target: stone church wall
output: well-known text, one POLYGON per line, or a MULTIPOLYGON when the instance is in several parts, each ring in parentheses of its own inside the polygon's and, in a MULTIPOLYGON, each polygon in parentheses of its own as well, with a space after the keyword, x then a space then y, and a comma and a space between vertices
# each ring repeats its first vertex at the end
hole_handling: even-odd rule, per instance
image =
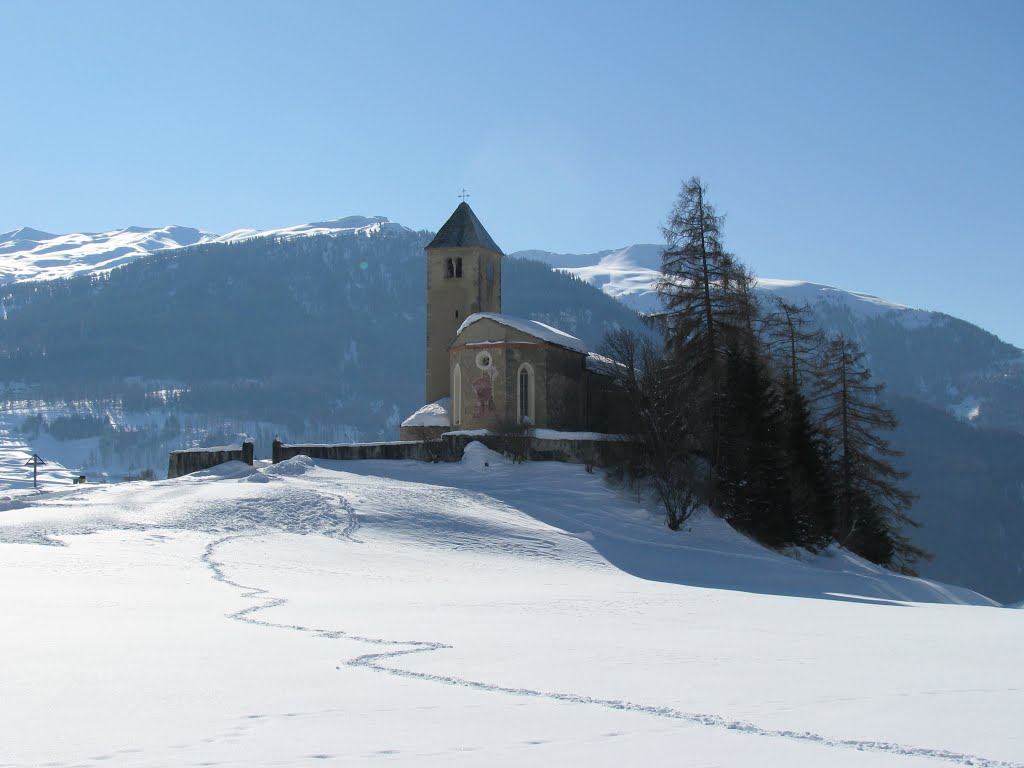
POLYGON ((272 445, 272 460, 274 464, 301 455, 315 459, 332 460, 369 460, 373 459, 439 461, 430 443, 422 441, 405 441, 366 443, 332 444, 285 444, 276 439, 272 445))
POLYGON ((587 430, 586 413, 585 386, 586 375, 584 355, 562 348, 549 346, 544 348, 544 377, 538 376, 537 394, 544 393, 543 399, 546 404, 545 421, 537 420, 536 425, 554 430, 575 431, 587 430))
POLYGON ((478 247, 436 248, 427 250, 427 330, 426 403, 449 395, 450 380, 448 347, 455 338, 457 330, 466 318, 477 312, 501 312, 501 271, 500 254, 478 247), (458 277, 448 277, 447 263, 449 259, 456 261, 461 260, 462 274, 458 277))
POLYGON ((488 319, 482 319, 468 327, 459 338, 459 345, 451 349, 450 371, 459 370, 461 387, 461 420, 455 424, 453 412, 453 429, 495 429, 516 424, 519 420, 519 371, 525 362, 533 371, 533 424, 539 427, 570 431, 588 430, 585 358, 580 353, 544 342, 526 333, 488 319), (480 364, 487 357, 487 365, 480 364))

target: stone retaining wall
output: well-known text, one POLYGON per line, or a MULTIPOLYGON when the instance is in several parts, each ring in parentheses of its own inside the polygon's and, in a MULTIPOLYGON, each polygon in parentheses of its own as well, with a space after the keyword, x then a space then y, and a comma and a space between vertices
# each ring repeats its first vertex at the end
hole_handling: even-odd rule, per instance
POLYGON ((230 461, 242 461, 252 466, 254 457, 254 443, 252 439, 248 439, 237 449, 233 447, 219 448, 198 448, 174 451, 169 454, 168 479, 174 478, 212 467, 230 461))
POLYGON ((274 440, 272 457, 275 464, 301 454, 316 459, 339 460, 385 459, 453 462, 460 461, 468 444, 477 440, 495 452, 519 454, 524 460, 542 461, 557 461, 602 467, 615 465, 627 461, 636 452, 636 442, 611 436, 605 439, 584 439, 576 438, 556 439, 496 434, 468 434, 455 432, 443 434, 438 440, 340 444, 285 444, 278 440, 274 440))
POLYGON ((299 455, 303 455, 314 459, 341 460, 389 459, 398 460, 405 459, 422 460, 442 460, 432 458, 429 454, 430 443, 421 441, 401 441, 370 443, 332 444, 285 444, 276 439, 272 446, 272 461, 276 464, 299 455))

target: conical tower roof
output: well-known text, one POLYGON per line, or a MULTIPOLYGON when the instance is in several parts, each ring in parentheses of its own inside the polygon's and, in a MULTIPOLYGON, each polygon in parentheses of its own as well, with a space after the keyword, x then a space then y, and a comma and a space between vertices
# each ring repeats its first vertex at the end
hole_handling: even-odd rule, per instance
POLYGON ((501 254, 501 250, 493 240, 470 207, 466 202, 461 202, 447 222, 443 225, 434 238, 425 248, 480 247, 501 254))

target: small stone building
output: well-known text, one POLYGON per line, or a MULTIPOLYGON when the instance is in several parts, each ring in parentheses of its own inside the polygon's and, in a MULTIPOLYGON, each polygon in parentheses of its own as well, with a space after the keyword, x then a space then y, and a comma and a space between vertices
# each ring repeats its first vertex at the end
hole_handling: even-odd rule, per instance
POLYGON ((485 429, 499 432, 518 425, 569 432, 626 432, 624 395, 613 382, 614 362, 589 352, 581 339, 539 322, 501 314, 501 263, 504 256, 466 202, 461 203, 426 249, 427 265, 426 405, 401 424, 402 440, 435 437, 447 431, 485 429))

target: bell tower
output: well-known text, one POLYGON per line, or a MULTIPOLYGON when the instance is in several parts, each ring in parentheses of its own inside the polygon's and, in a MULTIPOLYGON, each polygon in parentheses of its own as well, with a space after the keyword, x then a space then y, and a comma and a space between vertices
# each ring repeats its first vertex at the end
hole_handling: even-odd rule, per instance
POLYGON ((450 394, 451 387, 448 350, 460 325, 469 316, 478 312, 501 313, 501 265, 502 253, 467 203, 462 201, 425 250, 427 257, 426 402, 431 403, 450 394))

